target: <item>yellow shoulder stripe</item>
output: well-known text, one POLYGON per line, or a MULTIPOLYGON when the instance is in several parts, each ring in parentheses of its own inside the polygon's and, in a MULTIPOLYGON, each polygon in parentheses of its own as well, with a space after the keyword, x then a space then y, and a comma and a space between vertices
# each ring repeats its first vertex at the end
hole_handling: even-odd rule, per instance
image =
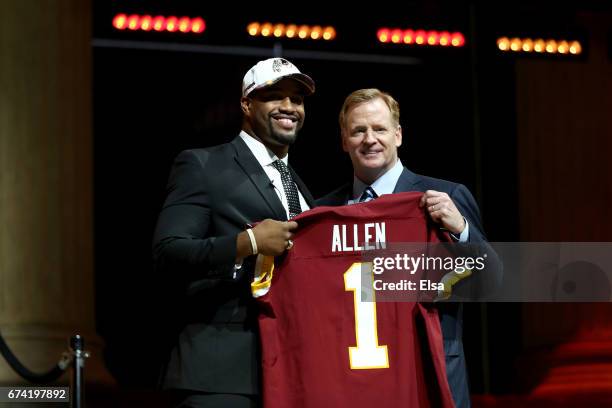
POLYGON ((271 286, 274 268, 274 257, 261 255, 257 257, 253 281, 251 284, 251 291, 253 296, 257 298, 266 294, 269 290, 271 286))

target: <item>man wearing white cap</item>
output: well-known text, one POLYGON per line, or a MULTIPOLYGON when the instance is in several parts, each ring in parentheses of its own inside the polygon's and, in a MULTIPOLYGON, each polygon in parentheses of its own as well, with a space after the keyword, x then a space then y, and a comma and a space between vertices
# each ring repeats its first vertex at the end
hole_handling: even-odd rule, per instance
POLYGON ((315 91, 314 81, 283 58, 272 58, 259 62, 248 71, 243 79, 241 105, 243 113, 242 131, 232 142, 210 148, 187 150, 180 153, 175 160, 167 187, 168 194, 158 220, 154 238, 153 255, 157 269, 183 280, 185 292, 184 319, 170 355, 162 380, 164 388, 176 390, 177 407, 258 407, 260 384, 257 325, 254 302, 251 295, 249 274, 255 254, 277 256, 292 248, 292 232, 297 226, 292 217, 314 206, 314 200, 304 184, 288 164, 288 148, 295 140, 305 118, 304 98, 315 91))

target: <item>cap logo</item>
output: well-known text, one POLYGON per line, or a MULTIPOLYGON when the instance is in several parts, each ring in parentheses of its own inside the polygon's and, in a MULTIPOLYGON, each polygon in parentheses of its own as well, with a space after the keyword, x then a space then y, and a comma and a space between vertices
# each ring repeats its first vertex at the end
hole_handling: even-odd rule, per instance
POLYGON ((289 67, 290 63, 286 60, 281 58, 277 59, 276 59, 273 61, 272 68, 274 72, 281 72, 282 68, 285 67, 289 67))

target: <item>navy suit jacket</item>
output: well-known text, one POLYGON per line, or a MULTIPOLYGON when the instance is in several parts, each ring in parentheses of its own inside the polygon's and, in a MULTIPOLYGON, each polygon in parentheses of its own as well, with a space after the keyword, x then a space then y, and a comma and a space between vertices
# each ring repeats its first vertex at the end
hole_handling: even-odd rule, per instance
MULTIPOLYGON (((473 196, 464 185, 416 174, 405 168, 395 186, 394 193, 416 191, 436 190, 447 193, 463 216, 467 219, 469 226, 469 243, 478 245, 488 256, 487 268, 479 273, 473 274, 470 278, 460 282, 452 291, 473 298, 495 291, 501 285, 502 273, 501 264, 495 252, 488 244, 483 229, 478 206, 473 196)), ((462 341, 462 304, 458 302, 443 302, 437 303, 443 334, 446 362, 447 376, 456 406, 460 408, 470 407, 470 403, 467 372, 462 341)), ((316 201, 318 205, 336 206, 345 204, 352 198, 352 181, 316 201)))

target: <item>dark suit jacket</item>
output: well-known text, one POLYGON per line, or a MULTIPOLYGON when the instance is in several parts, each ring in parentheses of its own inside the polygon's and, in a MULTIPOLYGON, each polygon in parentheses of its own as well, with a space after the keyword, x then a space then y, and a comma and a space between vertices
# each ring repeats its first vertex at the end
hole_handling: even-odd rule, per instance
MULTIPOLYGON (((232 142, 210 148, 182 151, 175 160, 167 187, 167 198, 160 213, 154 237, 153 254, 156 268, 175 282, 179 281, 183 295, 179 327, 180 334, 175 339, 162 380, 163 387, 223 393, 258 394, 260 389, 257 323, 255 313, 255 305, 250 290, 248 259, 238 273, 234 273, 237 234, 245 229, 245 225, 268 218, 286 221, 286 213, 267 175, 245 143, 238 136, 232 142)), ((297 175, 291 170, 294 180, 310 206, 314 206, 314 199, 297 175)))
MULTIPOLYGON (((459 283, 453 291, 459 290, 462 295, 472 297, 480 293, 490 293, 501 285, 502 271, 497 256, 487 243, 482 226, 479 210, 475 200, 470 192, 465 186, 444 180, 418 175, 404 168, 393 193, 412 191, 424 192, 428 190, 446 192, 469 223, 469 243, 479 244, 488 255, 491 267, 459 283)), ((469 393, 465 360, 462 342, 462 305, 458 302, 437 303, 443 334, 448 380, 457 408, 470 407, 469 393)), ((351 182, 334 191, 317 201, 317 205, 344 205, 352 196, 353 183, 351 182)))

